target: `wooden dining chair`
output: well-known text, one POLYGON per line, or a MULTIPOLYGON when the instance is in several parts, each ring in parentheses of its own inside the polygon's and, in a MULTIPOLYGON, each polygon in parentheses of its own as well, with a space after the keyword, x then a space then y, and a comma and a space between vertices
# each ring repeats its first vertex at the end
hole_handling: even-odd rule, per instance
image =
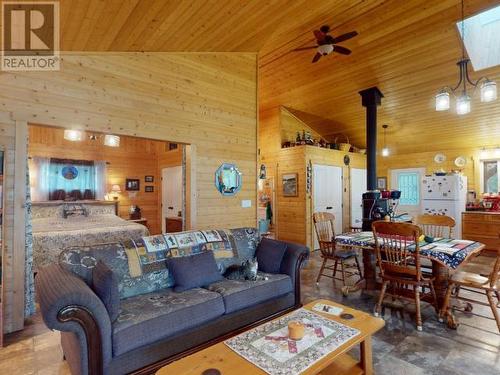
POLYGON ((458 326, 457 322, 453 321, 454 317, 449 313, 451 298, 471 303, 489 306, 493 314, 493 318, 475 313, 468 309, 467 313, 489 319, 495 320, 497 325, 498 330, 500 333, 500 316, 498 304, 500 300, 499 294, 500 288, 500 250, 498 250, 495 261, 473 261, 461 267, 450 277, 443 307, 440 313, 440 319, 445 318, 449 320, 448 325, 454 327, 458 326), (486 296, 487 303, 476 299, 460 296, 458 292, 462 290, 472 292, 486 296), (497 302, 493 299, 495 294, 497 302))
POLYGON ((422 331, 422 323, 420 305, 421 297, 432 301, 437 314, 438 310, 436 296, 432 277, 427 278, 422 275, 420 262, 421 262, 418 240, 421 234, 421 230, 418 226, 408 223, 399 223, 380 221, 372 223, 373 235, 374 233, 376 255, 381 277, 383 283, 379 298, 375 308, 375 316, 379 316, 381 311, 382 305, 388 286, 391 286, 389 295, 396 298, 414 299, 416 307, 416 324, 417 330, 422 331), (428 287, 431 292, 430 296, 420 291, 424 287, 428 287), (412 251, 408 248, 412 246, 412 251))
POLYGON ((344 287, 346 279, 358 275, 361 279, 361 271, 358 259, 357 259, 355 250, 336 249, 334 224, 335 218, 333 214, 326 212, 317 212, 313 214, 313 219, 321 254, 323 260, 316 282, 319 283, 321 276, 332 278, 334 280, 341 280, 344 287), (336 277, 339 264, 340 266, 341 278, 336 277), (323 272, 328 269, 333 272, 332 276, 323 272), (326 264, 330 261, 334 261, 333 266, 326 264), (354 263, 349 261, 354 259, 354 263))
POLYGON ((438 237, 453 238, 453 230, 456 224, 454 219, 451 217, 443 215, 430 215, 426 214, 417 216, 416 220, 416 224, 421 228, 422 233, 426 236, 434 237, 438 237))

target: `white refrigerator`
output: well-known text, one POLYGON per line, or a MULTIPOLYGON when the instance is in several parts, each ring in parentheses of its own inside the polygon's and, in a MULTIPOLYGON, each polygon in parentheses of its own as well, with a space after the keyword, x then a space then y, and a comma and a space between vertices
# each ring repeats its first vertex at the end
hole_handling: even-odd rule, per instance
POLYGON ((443 215, 449 216, 455 219, 456 225, 453 231, 453 238, 461 239, 461 213, 465 211, 466 207, 467 187, 467 177, 454 174, 455 175, 437 176, 423 176, 421 186, 422 214, 443 215))

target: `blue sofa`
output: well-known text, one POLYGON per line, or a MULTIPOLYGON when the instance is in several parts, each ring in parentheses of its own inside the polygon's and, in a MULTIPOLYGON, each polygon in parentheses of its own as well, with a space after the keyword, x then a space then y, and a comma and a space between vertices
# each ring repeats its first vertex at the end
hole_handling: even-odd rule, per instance
MULTIPOLYGON (((51 265, 40 270, 36 278, 36 290, 43 319, 49 328, 61 331, 61 343, 65 357, 73 374, 100 374, 151 373, 165 364, 223 339, 250 326, 300 307, 300 266, 309 254, 308 248, 300 245, 275 241, 286 248, 277 273, 260 273, 266 276, 266 280, 248 281, 224 280, 178 293, 172 287, 176 280, 169 280, 168 269, 137 276, 129 269, 132 256, 125 244, 105 244, 86 248, 80 247, 70 248, 61 253, 58 264, 51 265), (104 261, 109 268, 121 278, 119 310, 118 317, 113 322, 105 304, 92 289, 92 269, 99 260, 104 261)), ((225 249, 218 259, 221 273, 229 266, 254 256, 259 240, 258 234, 254 228, 240 228, 220 232, 233 252, 231 257, 225 249)), ((187 255, 176 249, 176 256, 187 255)), ((221 247, 213 246, 214 254, 221 247)), ((158 259, 159 264, 165 264, 166 260, 158 259)))

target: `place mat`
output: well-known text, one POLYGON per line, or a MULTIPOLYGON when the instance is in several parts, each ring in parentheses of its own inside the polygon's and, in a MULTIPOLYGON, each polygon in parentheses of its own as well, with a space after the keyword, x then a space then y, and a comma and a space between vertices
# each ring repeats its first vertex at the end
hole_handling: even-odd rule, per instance
POLYGON ((227 346, 241 356, 270 375, 294 375, 299 374, 330 353, 360 333, 360 331, 337 322, 330 320, 308 310, 301 308, 288 315, 264 324, 225 341, 227 346), (301 321, 307 328, 303 339, 296 341, 288 338, 288 323, 292 321, 301 321))

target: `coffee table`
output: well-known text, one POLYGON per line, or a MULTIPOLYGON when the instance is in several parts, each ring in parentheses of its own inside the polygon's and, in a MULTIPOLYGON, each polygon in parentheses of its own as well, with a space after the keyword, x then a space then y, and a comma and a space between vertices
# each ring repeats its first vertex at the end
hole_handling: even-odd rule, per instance
MULTIPOLYGON (((316 374, 326 375, 363 374, 369 375, 373 374, 371 336, 385 325, 384 321, 371 315, 328 300, 316 300, 304 306, 304 308, 312 311, 313 306, 320 303, 342 308, 342 312, 354 316, 350 320, 324 313, 315 312, 326 318, 330 319, 359 330, 359 334, 309 367, 303 374, 309 375, 316 374), (345 353, 360 344, 360 363, 345 353)), ((219 373, 223 375, 235 374, 242 375, 266 375, 264 371, 249 362, 232 350, 222 341, 207 348, 172 363, 160 369, 156 374, 161 375, 203 375, 215 375, 219 373)))

